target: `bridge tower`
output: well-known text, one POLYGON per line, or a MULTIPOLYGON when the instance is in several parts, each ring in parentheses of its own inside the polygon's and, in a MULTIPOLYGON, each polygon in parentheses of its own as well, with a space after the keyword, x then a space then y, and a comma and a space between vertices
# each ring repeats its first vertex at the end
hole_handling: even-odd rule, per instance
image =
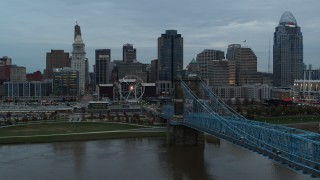
POLYGON ((199 95, 200 80, 198 77, 185 79, 181 79, 181 77, 177 77, 174 83, 175 87, 173 103, 174 110, 174 114, 173 118, 168 124, 168 129, 167 140, 170 145, 182 146, 187 145, 203 145, 204 143, 204 133, 188 127, 183 125, 182 124, 183 120, 184 108, 184 94, 182 89, 180 85, 180 81, 183 80, 190 88, 196 95, 199 95))

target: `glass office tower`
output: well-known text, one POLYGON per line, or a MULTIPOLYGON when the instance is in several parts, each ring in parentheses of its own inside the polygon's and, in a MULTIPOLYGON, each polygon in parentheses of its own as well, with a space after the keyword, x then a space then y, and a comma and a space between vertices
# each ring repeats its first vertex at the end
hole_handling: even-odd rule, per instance
POLYGON ((274 37, 273 54, 273 81, 275 87, 289 87, 293 86, 295 79, 302 79, 303 75, 303 37, 301 32, 301 28, 298 25, 292 13, 287 11, 281 17, 279 24, 275 29, 274 37))

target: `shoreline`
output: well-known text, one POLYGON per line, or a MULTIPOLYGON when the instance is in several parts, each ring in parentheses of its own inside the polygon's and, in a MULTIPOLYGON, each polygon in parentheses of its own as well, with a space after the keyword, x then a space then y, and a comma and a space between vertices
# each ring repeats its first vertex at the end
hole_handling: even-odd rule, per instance
POLYGON ((47 138, 37 137, 23 137, 12 139, 8 138, 4 138, 0 140, 0 145, 25 144, 46 143, 63 142, 82 141, 101 140, 116 139, 131 138, 135 138, 156 137, 165 137, 167 133, 163 132, 130 132, 125 133, 115 133, 101 134, 98 136, 94 136, 90 134, 83 136, 84 135, 79 136, 75 135, 69 135, 58 137, 60 136, 51 136, 47 138))
MULTIPOLYGON (((103 140, 111 139, 134 138, 157 137, 165 137, 167 133, 165 127, 150 126, 146 126, 137 124, 132 124, 117 122, 93 122, 99 124, 110 124, 127 125, 131 125, 137 127, 133 129, 126 129, 104 130, 93 131, 79 132, 67 131, 67 133, 38 134, 26 135, 9 135, 0 137, 0 145, 17 144, 22 144, 45 143, 63 142, 80 141, 103 140)), ((317 126, 320 122, 306 122, 304 123, 281 124, 281 125, 299 129, 299 126, 308 126, 306 127, 317 126)), ((20 124, 16 125, 4 126, 0 127, 0 131, 4 128, 30 126, 40 124, 52 124, 63 123, 61 122, 38 122, 40 123, 20 124)), ((78 122, 62 122, 66 124, 70 123, 74 124, 78 124, 78 122)), ((89 124, 91 122, 80 122, 84 124, 87 123, 89 124)))
POLYGON ((63 142, 80 141, 101 140, 113 139, 132 138, 158 137, 164 137, 166 136, 166 132, 159 132, 161 131, 155 132, 145 132, 143 131, 131 132, 127 131, 129 132, 108 132, 100 133, 98 132, 93 134, 93 133, 83 134, 79 134, 51 135, 41 135, 29 137, 28 136, 12 137, 1 137, 0 140, 0 145, 17 144, 24 144, 45 143, 63 142))

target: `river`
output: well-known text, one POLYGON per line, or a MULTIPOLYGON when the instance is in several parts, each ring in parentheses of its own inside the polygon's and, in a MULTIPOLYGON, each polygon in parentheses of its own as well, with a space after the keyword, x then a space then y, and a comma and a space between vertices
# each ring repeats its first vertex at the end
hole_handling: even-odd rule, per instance
POLYGON ((72 142, 65 142, 41 144, 9 145, 0 145, 0 180, 7 180, 19 179, 28 180, 91 180, 117 180, 122 179, 127 180, 185 180, 204 180, 208 179, 219 180, 235 180, 239 179, 252 180, 269 180, 273 179, 278 180, 288 179, 293 180, 311 179, 310 175, 303 174, 302 172, 296 172, 270 160, 269 158, 222 140, 219 142, 212 143, 206 142, 205 146, 189 147, 169 147, 165 145, 164 138, 139 138, 135 139, 126 139, 72 142))

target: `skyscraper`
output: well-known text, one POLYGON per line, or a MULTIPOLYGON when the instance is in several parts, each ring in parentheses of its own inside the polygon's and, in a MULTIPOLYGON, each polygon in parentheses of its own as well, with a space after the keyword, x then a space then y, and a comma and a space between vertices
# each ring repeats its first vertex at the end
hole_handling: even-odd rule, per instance
POLYGON ((293 85, 295 79, 301 79, 303 76, 303 38, 300 27, 298 25, 292 13, 287 10, 281 17, 278 25, 275 29, 274 37, 273 54, 273 80, 274 86, 279 87, 288 87, 293 85))
POLYGON ((56 96, 60 96, 69 99, 74 99, 78 97, 79 95, 79 90, 78 85, 79 87, 79 82, 78 75, 79 75, 78 71, 73 69, 69 67, 65 67, 63 68, 57 68, 53 69, 53 94, 56 96))
POLYGON ((158 59, 153 59, 155 60, 151 60, 151 65, 150 69, 151 73, 151 82, 154 83, 156 82, 158 78, 157 79, 158 65, 158 59))
POLYGON ((197 54, 196 62, 200 72, 200 76, 208 85, 208 62, 214 60, 220 60, 225 59, 224 52, 219 50, 210 49, 206 49, 201 52, 202 53, 197 54))
POLYGON ((85 45, 82 40, 80 26, 76 24, 75 29, 74 43, 72 44, 73 48, 72 55, 71 63, 71 67, 79 72, 79 85, 80 95, 84 95, 85 93, 86 81, 86 59, 85 55, 86 55, 85 49, 85 45))
POLYGON ((101 84, 105 84, 109 83, 110 77, 109 69, 109 65, 111 57, 111 53, 110 49, 98 49, 96 50, 95 51, 95 84, 97 85, 101 84))
POLYGON ((181 35, 182 34, 177 34, 177 30, 166 30, 166 33, 161 35, 162 36, 158 38, 158 77, 159 83, 161 80, 162 86, 160 83, 160 86, 167 87, 166 91, 170 89, 172 90, 172 83, 177 75, 177 71, 183 69, 183 39, 181 35))
POLYGON ((89 89, 88 84, 89 86, 89 62, 88 58, 85 58, 85 87, 86 91, 88 87, 89 89))
POLYGON ((235 84, 239 86, 241 86, 247 84, 252 84, 261 83, 261 77, 258 75, 257 70, 257 58, 255 54, 250 47, 243 47, 242 48, 240 44, 232 44, 228 46, 226 58, 230 61, 234 61, 235 65, 235 84))
POLYGON ((147 82, 147 72, 146 72, 143 64, 139 62, 134 63, 124 62, 119 62, 121 63, 116 63, 117 69, 117 75, 118 79, 121 79, 128 75, 133 75, 137 76, 143 80, 143 82, 147 82))
POLYGON ((134 49, 132 44, 124 44, 123 47, 123 62, 134 62, 138 61, 136 59, 136 49, 135 47, 134 49))
POLYGON ((46 68, 44 72, 44 75, 46 79, 52 79, 53 69, 53 68, 57 68, 70 67, 70 64, 69 53, 63 51, 65 50, 51 50, 51 52, 47 52, 46 55, 46 68))
POLYGON ((10 81, 10 72, 12 59, 6 56, 5 56, 1 58, 0 59, 0 85, 1 85, 6 81, 10 81))
POLYGON ((216 86, 235 85, 235 61, 223 59, 224 60, 213 60, 208 62, 208 66, 207 70, 208 82, 209 86, 216 86))
POLYGON ((13 65, 11 66, 10 75, 10 81, 13 82, 25 82, 26 80, 26 67, 13 65))

